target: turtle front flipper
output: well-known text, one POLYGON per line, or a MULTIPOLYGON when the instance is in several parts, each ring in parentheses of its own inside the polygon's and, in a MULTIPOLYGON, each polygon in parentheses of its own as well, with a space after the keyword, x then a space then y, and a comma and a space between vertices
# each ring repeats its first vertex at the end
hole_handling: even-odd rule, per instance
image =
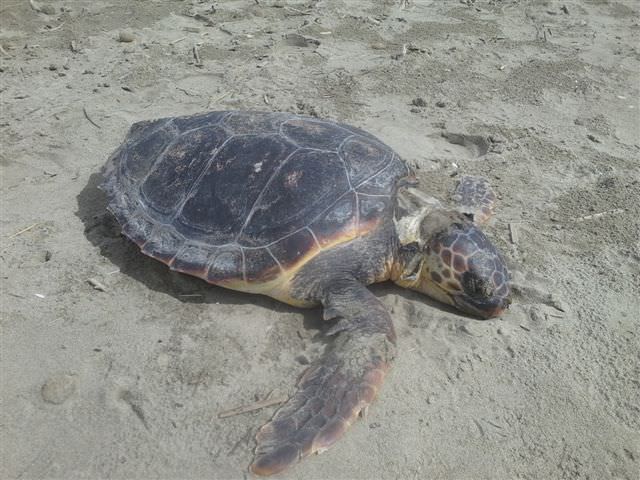
POLYGON ((324 451, 339 439, 375 397, 395 355, 395 334, 389 314, 379 300, 356 280, 341 282, 334 282, 324 294, 322 302, 326 313, 339 319, 328 334, 337 334, 337 338, 320 359, 312 364, 299 380, 298 389, 285 405, 278 410, 271 421, 262 427, 256 435, 257 445, 251 471, 259 475, 268 475, 280 472, 308 455, 324 451))
POLYGON ((474 223, 479 225, 487 222, 493 214, 495 207, 497 198, 488 181, 488 180, 482 177, 465 175, 461 178, 452 196, 452 200, 457 204, 457 210, 466 215, 470 216, 474 223))

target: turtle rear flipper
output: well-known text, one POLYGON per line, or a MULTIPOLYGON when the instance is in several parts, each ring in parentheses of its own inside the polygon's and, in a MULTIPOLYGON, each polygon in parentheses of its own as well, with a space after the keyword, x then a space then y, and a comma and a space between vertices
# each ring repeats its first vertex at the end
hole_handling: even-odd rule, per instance
POLYGON ((395 334, 389 314, 381 303, 361 284, 354 280, 347 282, 334 282, 322 302, 325 309, 334 314, 339 311, 340 319, 328 334, 338 333, 335 342, 324 355, 307 370, 298 383, 298 389, 285 405, 278 410, 271 421, 262 427, 256 435, 257 445, 251 471, 256 474, 268 475, 280 472, 308 455, 324 451, 339 439, 357 418, 360 412, 373 401, 381 385, 395 353, 395 334))
POLYGON ((475 224, 480 224, 486 223, 493 214, 495 207, 497 198, 488 181, 488 180, 482 177, 465 175, 461 178, 452 196, 452 200, 457 204, 457 210, 466 215, 470 216, 475 224))

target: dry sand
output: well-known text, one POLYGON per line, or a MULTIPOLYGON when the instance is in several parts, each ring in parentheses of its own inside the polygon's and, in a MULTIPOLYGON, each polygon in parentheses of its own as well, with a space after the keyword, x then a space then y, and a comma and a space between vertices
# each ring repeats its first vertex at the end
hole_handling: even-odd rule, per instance
POLYGON ((500 196, 500 206, 487 231, 504 252, 514 273, 516 303, 501 319, 483 322, 461 316, 416 294, 385 284, 372 289, 393 312, 399 337, 399 358, 368 418, 357 423, 337 446, 286 471, 280 478, 474 478, 640 478, 639 258, 640 172, 639 106, 640 24, 638 3, 632 0, 300 1, 42 1, 4 0, 1 9, 2 308, 0 478, 247 478, 257 428, 269 419, 276 407, 221 419, 218 412, 261 399, 290 395, 307 359, 317 358, 325 344, 320 311, 299 311, 269 299, 226 291, 174 272, 137 252, 106 213, 98 171, 133 121, 219 109, 287 110, 345 121, 375 133, 417 168, 423 188, 445 198, 459 172, 488 176, 500 196))

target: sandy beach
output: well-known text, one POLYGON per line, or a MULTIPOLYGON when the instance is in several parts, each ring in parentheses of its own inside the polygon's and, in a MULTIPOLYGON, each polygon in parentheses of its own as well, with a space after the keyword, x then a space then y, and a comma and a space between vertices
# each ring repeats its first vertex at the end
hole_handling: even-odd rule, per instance
POLYGON ((445 201, 461 174, 486 176, 499 196, 498 208, 485 231, 505 255, 513 277, 514 303, 500 319, 478 321, 389 283, 371 287, 391 312, 398 335, 398 357, 377 400, 337 445, 276 477, 287 479, 639 479, 640 470, 640 5, 633 0, 405 0, 31 1, 5 0, 0 6, 0 199, 1 225, 0 478, 13 479, 248 479, 257 429, 273 416, 275 405, 221 418, 229 409, 290 396, 307 363, 319 357, 329 340, 320 310, 299 310, 268 298, 226 290, 178 273, 139 253, 107 211, 99 171, 135 121, 215 110, 285 111, 341 121, 369 131, 391 146, 417 173, 422 189, 445 201))

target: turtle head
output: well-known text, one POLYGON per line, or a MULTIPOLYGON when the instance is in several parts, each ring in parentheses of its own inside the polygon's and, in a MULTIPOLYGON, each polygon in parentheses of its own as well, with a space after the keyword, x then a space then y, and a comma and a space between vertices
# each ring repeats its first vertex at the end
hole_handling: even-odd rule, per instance
POLYGON ((440 209, 432 209, 416 222, 412 241, 403 243, 402 238, 397 273, 394 277, 394 281, 404 287, 419 291, 433 298, 453 306, 467 313, 484 318, 499 316, 510 304, 509 274, 503 258, 484 234, 471 220, 468 216, 456 211, 440 209))

